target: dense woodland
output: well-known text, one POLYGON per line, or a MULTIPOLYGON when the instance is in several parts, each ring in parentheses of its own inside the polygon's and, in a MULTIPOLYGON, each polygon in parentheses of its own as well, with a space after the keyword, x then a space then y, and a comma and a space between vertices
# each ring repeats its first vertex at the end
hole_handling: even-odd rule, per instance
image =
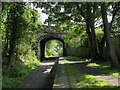
MULTIPOLYGON (((41 64, 41 63, 38 57, 38 46, 37 39, 36 35, 37 31, 41 29, 43 24, 37 19, 41 17, 39 17, 38 12, 36 8, 40 8, 44 11, 43 12, 49 15, 48 19, 44 22, 50 25, 54 25, 57 30, 63 30, 67 32, 66 38, 65 42, 74 47, 78 47, 83 46, 89 47, 91 54, 92 61, 99 60, 105 60, 107 59, 103 57, 104 48, 107 48, 107 52, 109 53, 109 60, 111 63, 111 67, 113 68, 117 68, 120 61, 116 54, 112 41, 112 39, 118 39, 120 42, 119 34, 120 30, 120 2, 98 2, 94 3, 82 2, 76 2, 78 3, 72 2, 73 3, 67 2, 51 2, 47 3, 43 2, 36 3, 20 2, 13 3, 7 2, 3 2, 2 5, 2 21, 1 25, 2 33, 2 58, 3 78, 4 82, 3 83, 3 87, 7 88, 12 87, 14 87, 32 71, 32 69, 36 68, 36 66, 41 64), (108 16, 113 18, 109 22, 108 18, 108 16), (11 86, 11 84, 5 84, 11 82, 13 82, 11 86), (33 7, 30 6, 33 5, 33 7)), ((62 43, 58 41, 48 41, 46 44, 46 56, 53 56, 57 50, 60 50, 60 54, 62 55, 62 43)))

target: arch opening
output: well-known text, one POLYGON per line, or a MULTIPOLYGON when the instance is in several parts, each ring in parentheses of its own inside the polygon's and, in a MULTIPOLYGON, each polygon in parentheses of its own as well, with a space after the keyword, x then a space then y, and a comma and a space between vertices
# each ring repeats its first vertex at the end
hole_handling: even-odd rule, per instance
POLYGON ((63 43, 61 41, 57 40, 50 40, 46 42, 45 45, 45 58, 56 57, 63 56, 63 43))
MULTIPOLYGON (((47 58, 46 51, 47 46, 46 48, 47 42, 48 44, 50 40, 50 42, 53 41, 54 42, 55 41, 59 42, 58 46, 59 44, 62 49, 63 51, 64 52, 61 51, 64 57, 66 53, 64 40, 60 39, 62 38, 54 37, 47 37, 43 39, 40 41, 40 60, 42 61, 46 59, 47 58), (61 43, 61 44, 60 45, 60 43, 61 43), (63 47, 61 47, 61 46, 62 46, 63 47)), ((57 50, 56 49, 56 51, 57 51, 57 50)), ((57 53, 56 52, 56 54, 57 54, 57 53)), ((49 57, 49 56, 48 55, 48 57, 49 57)), ((51 57, 51 56, 50 55, 50 57, 51 57)), ((53 55, 53 57, 54 57, 54 56, 53 55)))

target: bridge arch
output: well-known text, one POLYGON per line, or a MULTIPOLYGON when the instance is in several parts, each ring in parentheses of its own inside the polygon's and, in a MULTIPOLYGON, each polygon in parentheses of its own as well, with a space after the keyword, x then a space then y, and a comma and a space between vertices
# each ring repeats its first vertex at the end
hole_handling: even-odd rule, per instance
POLYGON ((54 36, 55 35, 49 36, 47 34, 47 36, 43 38, 40 40, 39 40, 40 54, 40 59, 42 62, 45 58, 45 44, 50 40, 57 40, 63 43, 63 56, 66 56, 66 51, 64 39, 62 37, 54 36))

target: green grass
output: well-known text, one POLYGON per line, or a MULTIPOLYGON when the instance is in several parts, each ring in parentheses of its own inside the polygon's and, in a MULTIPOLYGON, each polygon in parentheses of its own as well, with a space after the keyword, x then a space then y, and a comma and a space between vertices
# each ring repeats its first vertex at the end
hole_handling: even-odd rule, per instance
POLYGON ((119 74, 120 76, 120 71, 119 73, 118 69, 110 69, 110 64, 107 62, 103 62, 98 64, 96 63, 90 63, 86 66, 91 67, 92 67, 96 69, 98 71, 103 73, 107 75, 110 75, 120 78, 119 74))
POLYGON ((3 76, 2 81, 3 81, 2 86, 2 88, 13 88, 17 86, 23 79, 27 77, 30 72, 28 73, 27 73, 24 75, 17 77, 13 77, 3 76))
POLYGON ((65 63, 67 71, 69 81, 71 89, 72 88, 115 88, 115 86, 109 85, 106 80, 101 79, 94 77, 96 76, 85 74, 86 73, 81 73, 75 68, 67 63, 67 60, 65 60, 65 63))
POLYGON ((30 69, 26 68, 24 69, 23 70, 22 68, 21 73, 23 72, 25 74, 22 74, 19 76, 12 77, 3 75, 2 82, 3 80, 2 84, 2 88, 13 88, 17 86, 22 80, 28 76, 28 74, 33 70, 29 68, 30 69))
POLYGON ((22 69, 20 73, 21 75, 13 77, 12 75, 12 77, 3 75, 2 80, 3 81, 2 84, 2 88, 14 88, 24 79, 31 73, 33 69, 37 67, 34 66, 34 68, 27 68, 22 69), (23 73, 23 74, 22 75, 22 73, 23 73))
MULTIPOLYGON (((88 67, 94 68, 96 70, 107 75, 111 75, 117 77, 119 77, 120 79, 120 71, 119 73, 118 69, 110 69, 111 66, 109 61, 103 61, 105 62, 101 61, 103 62, 97 62, 96 60, 96 63, 88 63, 87 66, 88 67)), ((89 60, 87 59, 74 56, 67 56, 70 58, 74 59, 74 60, 83 62, 87 62, 91 61, 91 59, 89 60)), ((119 68, 120 70, 120 67, 119 68)))

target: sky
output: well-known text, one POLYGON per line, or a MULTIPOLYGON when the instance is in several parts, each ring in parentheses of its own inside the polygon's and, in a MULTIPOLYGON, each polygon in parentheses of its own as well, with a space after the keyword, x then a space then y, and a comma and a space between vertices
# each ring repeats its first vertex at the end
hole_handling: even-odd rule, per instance
POLYGON ((41 12, 43 11, 39 8, 37 8, 39 16, 41 17, 39 19, 43 24, 44 22, 48 17, 50 15, 48 15, 44 13, 41 12))
MULTIPOLYGON (((40 16, 39 20, 43 23, 41 24, 44 24, 44 22, 48 17, 50 15, 48 15, 44 13, 42 13, 42 9, 38 8, 37 8, 39 16, 40 16)), ((109 24, 111 22, 112 18, 112 16, 107 16, 109 24)), ((100 24, 96 25, 96 24, 99 22, 95 23, 95 27, 98 27, 99 25, 100 24)), ((102 21, 102 20, 103 19, 99 20, 102 21)), ((46 24, 45 23, 45 25, 46 25, 46 24)))
POLYGON ((48 17, 50 15, 48 15, 44 13, 42 13, 42 9, 38 8, 37 7, 36 9, 33 5, 32 3, 30 7, 33 8, 34 8, 38 11, 38 17, 39 15, 38 20, 44 24, 44 22, 48 17))

